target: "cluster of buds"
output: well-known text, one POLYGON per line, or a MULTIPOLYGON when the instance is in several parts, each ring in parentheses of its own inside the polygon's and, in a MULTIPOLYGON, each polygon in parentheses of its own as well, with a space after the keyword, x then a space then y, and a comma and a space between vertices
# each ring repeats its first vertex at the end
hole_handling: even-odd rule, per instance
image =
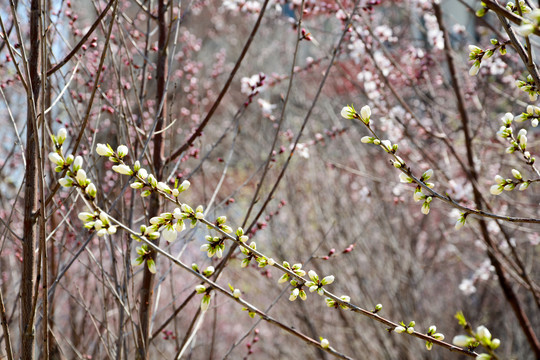
POLYGON ((368 105, 362 106, 361 110, 359 115, 354 108, 355 107, 351 104, 342 108, 341 112, 341 116, 346 119, 352 120, 355 119, 362 121, 365 125, 369 125, 370 121, 371 114, 371 110, 369 106, 368 105))
POLYGON ((477 75, 480 69, 483 60, 490 58, 498 50, 501 55, 505 55, 507 51, 506 46, 508 42, 501 43, 496 39, 491 39, 490 41, 493 46, 492 48, 484 49, 474 45, 469 45, 469 60, 474 62, 469 71, 469 75, 473 76, 477 75))
MULTIPOLYGON (((350 308, 346 305, 341 303, 330 298, 326 298, 325 301, 327 306, 333 308, 340 308, 344 310, 348 310, 350 308)), ((350 303, 351 298, 350 297, 346 295, 342 295, 341 297, 340 295, 340 300, 342 300, 344 302, 350 303)))
POLYGON ((519 190, 522 191, 526 190, 529 186, 531 182, 523 180, 521 173, 517 169, 512 169, 512 174, 515 179, 504 179, 502 176, 498 175, 495 176, 495 180, 496 184, 492 185, 490 188, 490 193, 494 195, 498 195, 502 193, 504 189, 506 191, 511 191, 515 189, 518 184, 519 186, 519 190))
POLYGON ((333 275, 331 275, 327 276, 322 279, 319 279, 319 277, 315 271, 311 270, 307 273, 311 281, 307 281, 305 284, 309 289, 310 292, 316 292, 320 295, 322 296, 324 295, 324 291, 323 286, 328 285, 334 282, 335 278, 333 275))
POLYGON ((233 229, 228 225, 226 225, 226 220, 227 220, 226 216, 221 216, 217 218, 214 224, 216 227, 220 229, 224 232, 228 234, 232 233, 233 231, 233 229))
MULTIPOLYGON (((520 129, 516 137, 514 137, 512 126, 512 121, 515 119, 511 113, 507 113, 501 118, 502 124, 497 134, 502 138, 506 139, 510 142, 510 146, 505 151, 510 154, 518 151, 522 153, 525 160, 527 164, 531 165, 535 162, 535 158, 531 156, 530 152, 527 149, 528 138, 527 137, 527 129, 520 129)), ((534 108, 530 110, 534 112, 536 111, 534 108)))
POLYGON ((298 281, 294 279, 290 282, 293 287, 293 289, 289 297, 290 302, 291 301, 295 301, 299 296, 304 302, 307 298, 307 295, 304 289, 303 290, 303 285, 298 282, 298 281))
POLYGON ((261 73, 254 75, 250 77, 245 77, 241 79, 241 92, 248 95, 248 99, 245 101, 244 106, 247 107, 252 102, 254 97, 260 93, 265 87, 265 83, 266 75, 261 72, 261 73))
POLYGON ((185 225, 184 220, 189 218, 190 214, 186 212, 182 212, 180 208, 175 208, 172 213, 163 213, 156 217, 150 218, 150 225, 156 229, 161 229, 163 237, 166 241, 170 243, 175 241, 177 237, 177 233, 181 232, 185 229, 185 225))
POLYGON ((533 102, 537 100, 539 89, 537 89, 532 76, 528 75, 526 79, 526 81, 520 80, 516 80, 516 86, 520 89, 528 94, 529 96, 530 101, 533 102))
MULTIPOLYGON (((247 257, 242 260, 241 265, 242 269, 248 266, 253 258, 258 263, 258 267, 272 266, 275 265, 274 259, 265 257, 263 256, 259 256, 249 249, 256 250, 256 242, 251 242, 248 247, 244 245, 240 248, 241 252, 247 257)), ((243 235, 238 238, 243 242, 247 241, 247 236, 243 235), (246 239, 242 239, 243 236, 246 239)))
MULTIPOLYGON (((397 152, 398 146, 397 144, 392 144, 390 140, 380 140, 379 138, 371 136, 365 136, 361 138, 361 142, 364 143, 377 145, 384 149, 387 153, 391 153, 394 154, 397 152)), ((398 168, 399 168, 404 165, 404 163, 402 159, 398 157, 397 156, 398 159, 394 162, 394 166, 398 168), (395 163, 397 162, 398 164, 395 163)))
POLYGON ((535 9, 531 11, 529 7, 528 11, 527 18, 523 20, 520 26, 516 28, 516 32, 525 37, 538 32, 540 24, 540 9, 535 9))
MULTIPOLYGON (((442 333, 437 333, 436 331, 436 327, 435 325, 431 325, 428 330, 427 335, 437 340, 443 341, 445 337, 442 333)), ((431 350, 433 345, 434 344, 430 341, 426 341, 426 346, 427 350, 431 350)))
POLYGON ((409 334, 415 333, 414 332, 415 321, 410 321, 410 322, 407 326, 402 320, 399 325, 394 328, 393 331, 400 334, 405 332, 409 334))
POLYGON ((197 264, 195 263, 193 263, 191 267, 194 271, 203 275, 206 277, 210 277, 215 271, 215 269, 213 266, 209 266, 204 270, 201 272, 197 264))
MULTIPOLYGON (((300 277, 306 276, 306 272, 302 269, 302 264, 300 263, 293 264, 292 266, 286 261, 283 262, 283 267, 291 271, 295 274, 300 277)), ((289 273, 284 273, 280 278, 277 283, 283 283, 289 281, 290 277, 289 273)))
POLYGON ((484 353, 477 356, 477 359, 482 360, 488 360, 493 358, 491 353, 500 346, 500 340, 496 338, 492 338, 492 335, 486 327, 482 325, 477 327, 475 332, 472 331, 471 325, 467 322, 463 313, 460 310, 455 316, 459 323, 470 335, 458 335, 453 338, 452 343, 457 346, 470 349, 473 349, 481 345, 489 350, 490 354, 486 354, 484 353))
POLYGON ((106 156, 112 162, 116 164, 112 166, 112 170, 123 175, 133 176, 137 179, 129 186, 135 189, 143 189, 140 196, 145 197, 150 195, 152 191, 157 191, 167 195, 171 195, 176 198, 181 193, 187 190, 190 186, 190 182, 186 180, 180 184, 177 179, 173 188, 171 189, 166 183, 158 181, 154 175, 148 173, 146 169, 142 168, 139 161, 135 161, 132 168, 128 165, 124 163, 123 159, 128 153, 128 148, 124 145, 118 146, 116 153, 109 144, 97 144, 96 151, 100 156, 106 156))
POLYGON ((512 12, 517 15, 527 14, 531 12, 531 8, 526 4, 524 0, 518 0, 518 5, 513 2, 508 2, 506 5, 506 9, 512 12))
POLYGON ((125 164, 113 166, 113 170, 122 174, 129 175, 134 175, 136 179, 130 186, 134 189, 143 189, 140 196, 145 197, 150 195, 152 191, 157 191, 177 198, 179 194, 187 190, 190 186, 190 181, 184 180, 180 185, 177 178, 174 185, 175 186, 171 189, 166 183, 157 181, 154 175, 148 174, 147 170, 141 167, 139 161, 135 161, 133 168, 133 171, 125 164))
MULTIPOLYGON (((475 348, 481 345, 487 349, 491 351, 497 349, 500 345, 501 341, 497 338, 492 338, 492 334, 490 332, 485 326, 481 325, 482 326, 477 327, 476 331, 471 334, 473 336, 462 335, 458 335, 454 337, 452 341, 454 345, 466 348, 475 348)), ((480 354, 477 359, 490 359, 493 357, 489 354, 480 354)))
POLYGON ((70 155, 65 157, 63 153, 63 144, 66 139, 67 133, 66 129, 62 128, 58 132, 56 136, 52 135, 52 140, 56 151, 49 153, 48 158, 55 166, 55 172, 61 172, 66 171, 65 177, 59 180, 59 184, 63 187, 78 187, 89 200, 95 199, 97 192, 96 186, 87 177, 86 171, 82 169, 83 161, 82 157, 70 155))
MULTIPOLYGON (((430 212, 430 205, 433 199, 432 196, 423 194, 422 191, 422 187, 419 185, 417 185, 413 195, 413 199, 417 202, 421 200, 425 200, 424 201, 421 208, 421 212, 426 215, 430 212)), ((430 170, 425 171, 420 178, 420 181, 428 187, 433 188, 435 184, 427 181, 433 176, 433 169, 428 169, 430 170)), ((405 183, 415 183, 414 179, 406 174, 407 173, 402 172, 399 176, 400 178, 400 182, 405 183)))
POLYGON ((90 230, 96 231, 98 236, 101 237, 109 234, 111 235, 117 233, 117 226, 113 225, 110 221, 107 214, 103 212, 96 212, 92 213, 88 212, 82 212, 77 215, 79 219, 84 222, 84 227, 90 230))
POLYGON ((210 304, 211 296, 211 288, 206 288, 206 286, 202 285, 198 285, 194 288, 198 295, 199 294, 204 294, 201 300, 201 302, 200 307, 202 312, 206 312, 208 309, 210 304))
POLYGON ((530 119, 532 127, 537 127, 539 123, 540 113, 540 107, 535 106, 531 105, 528 105, 526 110, 527 111, 517 116, 515 116, 513 120, 519 122, 523 122, 530 119))
POLYGON ((136 248, 136 252, 138 256, 135 260, 134 258, 132 265, 136 266, 141 265, 145 260, 149 271, 153 274, 157 273, 156 272, 156 267, 155 262, 152 256, 152 253, 147 244, 142 244, 141 246, 136 248))
MULTIPOLYGON (((243 254, 247 257, 243 259, 241 263, 241 267, 243 268, 248 267, 250 263, 253 258, 256 258, 256 255, 247 248, 243 247, 240 248, 240 249, 243 254)), ((251 242, 251 244, 249 246, 250 249, 256 250, 256 244, 255 242, 251 242)))
POLYGON ((201 251, 206 252, 208 257, 211 258, 215 255, 217 258, 221 258, 223 254, 224 248, 225 250, 224 238, 217 237, 213 237, 209 235, 208 234, 205 238, 208 243, 202 245, 200 248, 201 251))

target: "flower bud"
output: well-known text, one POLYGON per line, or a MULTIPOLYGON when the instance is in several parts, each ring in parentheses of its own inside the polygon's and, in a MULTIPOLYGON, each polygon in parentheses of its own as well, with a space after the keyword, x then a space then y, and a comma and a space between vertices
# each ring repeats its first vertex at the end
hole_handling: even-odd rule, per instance
POLYGON ((82 167, 83 163, 83 158, 80 156, 76 156, 73 162, 73 172, 77 173, 76 172, 82 167))
POLYGON ((348 120, 354 119, 356 115, 356 111, 355 111, 353 106, 352 105, 350 106, 346 106, 342 108, 341 112, 341 116, 346 119, 350 119, 348 120))
POLYGON ((82 169, 77 170, 76 179, 79 184, 79 185, 84 186, 86 185, 86 178, 87 180, 86 172, 82 169))
POLYGON ((101 156, 112 156, 114 152, 113 151, 110 147, 110 146, 103 144, 97 144, 96 148, 96 152, 101 156))
POLYGON ((128 150, 127 146, 123 145, 119 145, 117 149, 117 153, 120 159, 124 157, 128 154, 128 150))
POLYGON ((112 170, 120 174, 125 175, 132 175, 133 173, 133 172, 129 166, 122 164, 118 165, 116 165, 112 166, 112 170))
POLYGON ((321 339, 321 340, 320 344, 322 348, 326 349, 329 348, 329 341, 326 339, 321 339))
POLYGON ((361 119, 365 124, 369 124, 371 114, 371 110, 369 106, 367 105, 366 105, 361 108, 360 116, 361 114, 361 119))
POLYGON ((97 193, 97 190, 94 184, 92 183, 91 183, 86 187, 85 191, 90 197, 95 198, 97 193))
POLYGON ((55 152, 50 152, 48 156, 50 161, 59 166, 60 166, 64 165, 64 161, 62 157, 57 153, 55 152))
POLYGON ((60 128, 58 132, 56 138, 58 145, 62 145, 64 142, 67 136, 67 130, 64 128, 60 128))
POLYGON ((470 343, 471 343, 473 339, 465 335, 458 335, 453 338, 452 343, 457 346, 464 347, 468 347, 470 343))

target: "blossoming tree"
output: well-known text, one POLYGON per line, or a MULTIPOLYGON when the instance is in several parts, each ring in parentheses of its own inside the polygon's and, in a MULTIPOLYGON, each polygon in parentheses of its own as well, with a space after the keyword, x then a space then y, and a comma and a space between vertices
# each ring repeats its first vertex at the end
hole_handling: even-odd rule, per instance
POLYGON ((0 15, 2 110, 0 260, 1 355, 9 359, 114 358, 365 358, 445 358, 462 356, 483 359, 540 357, 538 262, 540 219, 536 186, 540 178, 535 162, 540 77, 535 60, 535 39, 540 33, 540 11, 532 2, 464 1, 293 0, 169 1, 31 1, 10 3, 0 15))

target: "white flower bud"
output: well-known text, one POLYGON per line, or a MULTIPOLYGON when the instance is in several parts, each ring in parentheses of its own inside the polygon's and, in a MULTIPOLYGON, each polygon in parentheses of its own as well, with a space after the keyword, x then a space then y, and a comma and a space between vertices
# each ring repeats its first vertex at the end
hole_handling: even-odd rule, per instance
POLYGON ((118 146, 117 151, 118 156, 121 158, 125 157, 128 153, 128 149, 127 146, 123 145, 119 145, 121 146, 118 146))
POLYGON ((133 172, 129 166, 122 164, 118 165, 112 166, 112 170, 120 174, 125 175, 132 175, 133 173, 133 172))
POLYGON ((519 189, 519 191, 523 191, 527 189, 528 188, 530 183, 526 181, 526 182, 521 183, 519 189))
POLYGON ((82 212, 78 214, 78 217, 81 221, 86 222, 93 220, 94 220, 94 214, 89 212, 82 212))
POLYGON ((422 174, 422 179, 425 181, 429 180, 432 176, 433 175, 433 171, 434 170, 430 169, 426 171, 422 174))
POLYGON ((103 228, 102 228, 97 232, 97 236, 100 237, 102 237, 108 234, 108 233, 107 229, 103 228))
POLYGON ((365 136, 361 138, 361 142, 364 143, 371 143, 373 142, 373 138, 369 136, 365 136))
POLYGON ((240 289, 236 289, 238 288, 234 289, 233 294, 234 297, 236 298, 240 298, 241 294, 241 293, 240 289))
POLYGON ((464 347, 468 347, 471 342, 472 338, 469 337, 465 335, 458 335, 453 338, 452 343, 457 346, 464 347))
POLYGON ((399 326, 395 327, 393 331, 399 334, 400 334, 406 331, 406 328, 402 326, 399 326))
POLYGON ((60 128, 58 132, 56 138, 58 144, 61 145, 63 144, 67 136, 67 130, 64 128, 60 128))
POLYGON ((50 152, 48 156, 50 161, 59 166, 60 166, 64 165, 64 161, 62 157, 57 153, 55 152, 50 152))
POLYGON ((97 144, 96 148, 96 152, 101 156, 111 156, 113 155, 113 151, 107 145, 103 144, 97 144))
POLYGON ((168 192, 167 193, 171 191, 169 187, 166 183, 162 182, 158 182, 157 185, 157 189, 164 192, 168 192))
POLYGON ((503 186, 499 185, 492 185, 490 188, 490 193, 493 195, 498 195, 502 193, 504 188, 503 186))
POLYGON ((136 189, 140 189, 144 187, 144 184, 140 182, 136 181, 131 184, 130 185, 131 188, 136 189))
POLYGON ((346 119, 350 119, 348 120, 354 119, 356 112, 352 106, 346 106, 342 108, 341 112, 341 116, 346 119))
POLYGON ((85 191, 90 197, 95 198, 97 193, 97 190, 94 184, 92 183, 91 183, 86 187, 85 191))
POLYGON ((490 332, 484 325, 477 327, 476 334, 480 340, 481 340, 484 342, 488 340, 491 340, 491 336, 492 336, 490 332))
POLYGON ((140 178, 145 179, 147 178, 148 174, 147 170, 143 168, 140 168, 137 173, 140 178))
POLYGON ((442 333, 436 333, 432 335, 432 337, 438 340, 443 341, 445 337, 442 333))
POLYGON ((77 172, 82 167, 83 163, 83 158, 80 156, 76 156, 73 162, 73 172, 77 172))
POLYGON ((367 105, 366 105, 361 108, 361 113, 360 111, 361 118, 364 123, 368 124, 370 119, 371 114, 371 110, 369 106, 367 105))
POLYGON ((477 75, 479 71, 481 66, 481 62, 479 61, 475 61, 469 71, 469 75, 471 76, 475 76, 477 75))
POLYGON ((71 187, 73 183, 73 180, 67 177, 66 178, 62 178, 58 180, 59 184, 63 187, 71 187))
POLYGON ((329 341, 326 339, 322 339, 320 343, 321 347, 325 349, 329 348, 329 341))
POLYGON ((322 285, 328 285, 333 283, 335 279, 336 278, 332 275, 331 275, 323 278, 321 282, 322 285))
POLYGON ((299 289, 297 288, 295 288, 291 293, 290 297, 289 298, 290 301, 295 301, 299 294, 299 289))
POLYGON ((81 185, 84 186, 87 178, 86 173, 83 169, 79 169, 77 172, 76 177, 77 182, 81 185))
POLYGON ((482 49, 475 45, 472 45, 472 44, 468 46, 470 54, 471 53, 476 54, 482 52, 482 49))
POLYGON ((409 176, 402 172, 399 174, 400 182, 405 183, 412 183, 413 181, 413 179, 409 177, 409 176))
POLYGON ((177 235, 177 233, 173 227, 169 225, 164 228, 162 232, 163 238, 169 243, 176 241, 177 235))
POLYGON ((390 140, 382 140, 381 143, 381 147, 382 145, 384 149, 385 148, 386 151, 391 151, 392 149, 392 142, 391 144, 390 140))
POLYGON ((178 190, 181 192, 186 191, 190 186, 190 182, 188 180, 184 180, 180 186, 179 186, 178 190))

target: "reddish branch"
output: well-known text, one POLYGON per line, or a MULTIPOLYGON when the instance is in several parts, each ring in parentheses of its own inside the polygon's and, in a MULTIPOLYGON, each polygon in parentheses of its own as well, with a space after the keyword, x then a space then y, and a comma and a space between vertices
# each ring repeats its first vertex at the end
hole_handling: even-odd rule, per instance
POLYGON ((67 63, 80 49, 92 34, 113 4, 115 3, 115 0, 111 0, 98 17, 87 32, 75 47, 57 64, 47 71, 47 76, 50 76, 57 71, 67 63))
POLYGON ((217 109, 228 90, 232 81, 242 62, 257 32, 265 12, 269 0, 265 0, 260 11, 258 18, 243 49, 232 70, 225 84, 209 112, 196 130, 186 142, 178 149, 171 154, 165 161, 166 164, 173 161, 189 148, 193 143, 202 133, 202 132, 217 109))

